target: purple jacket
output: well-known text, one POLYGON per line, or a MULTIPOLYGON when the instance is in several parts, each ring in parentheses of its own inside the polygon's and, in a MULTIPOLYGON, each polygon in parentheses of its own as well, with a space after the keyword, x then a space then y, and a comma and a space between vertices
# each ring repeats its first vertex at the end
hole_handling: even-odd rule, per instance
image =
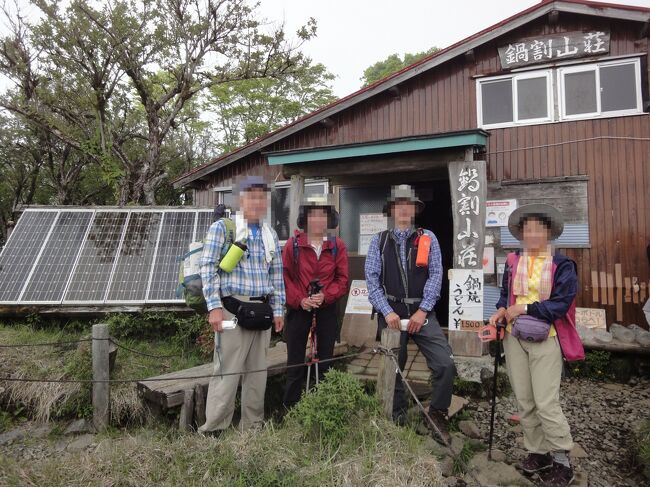
MULTIPOLYGON (((575 312, 576 304, 575 299, 577 292, 577 267, 574 261, 563 255, 557 254, 553 256, 552 277, 552 289, 549 299, 528 305, 528 315, 554 324, 562 352, 565 360, 570 361, 584 360, 584 349, 576 329, 575 320, 575 312)), ((515 297, 510 282, 512 282, 520 257, 519 252, 515 252, 508 255, 502 283, 500 300, 496 304, 497 309, 502 307, 507 308, 509 303, 514 305, 515 297)))

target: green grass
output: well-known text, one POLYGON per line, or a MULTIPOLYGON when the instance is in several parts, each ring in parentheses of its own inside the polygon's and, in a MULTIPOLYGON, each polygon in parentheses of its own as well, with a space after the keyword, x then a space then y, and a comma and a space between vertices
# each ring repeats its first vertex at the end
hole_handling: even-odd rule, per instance
MULTIPOLYGON (((3 373, 26 378, 92 379, 91 342, 57 346, 0 349, 0 361, 3 365, 3 373)), ((91 384, 24 383, 4 381, 0 386, 5 388, 3 403, 25 404, 33 417, 39 420, 46 420, 54 418, 91 417, 91 384)), ((123 338, 118 341, 127 347, 153 355, 179 355, 173 358, 157 358, 138 355, 122 349, 118 349, 115 368, 110 378, 115 379, 140 379, 195 366, 207 362, 196 347, 186 347, 187 342, 170 337, 159 339, 147 339, 123 338)), ((30 323, 20 323, 12 325, 0 324, 0 344, 28 344, 32 343, 70 341, 90 337, 88 333, 62 328, 43 329, 30 323)), ((112 420, 117 424, 141 423, 146 414, 142 400, 138 397, 135 384, 119 383, 111 386, 111 402, 112 420)))

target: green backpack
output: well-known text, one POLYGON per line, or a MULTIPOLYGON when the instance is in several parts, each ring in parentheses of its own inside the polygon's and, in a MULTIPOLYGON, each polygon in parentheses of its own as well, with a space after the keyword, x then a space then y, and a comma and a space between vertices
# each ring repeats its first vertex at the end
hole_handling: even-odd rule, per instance
MULTIPOLYGON (((187 306, 199 313, 204 314, 208 312, 201 279, 199 261, 204 245, 204 241, 190 243, 188 252, 179 258, 181 262, 179 272, 179 283, 177 289, 177 297, 184 299, 187 306)), ((226 228, 226 241, 224 245, 226 252, 233 243, 235 234, 235 224, 233 220, 229 218, 223 217, 217 221, 223 221, 226 228)))

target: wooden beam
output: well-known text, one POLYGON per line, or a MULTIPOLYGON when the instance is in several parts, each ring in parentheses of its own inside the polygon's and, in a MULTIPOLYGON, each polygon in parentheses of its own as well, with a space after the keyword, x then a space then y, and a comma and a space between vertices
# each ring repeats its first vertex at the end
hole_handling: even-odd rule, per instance
POLYGON ((290 200, 289 215, 289 235, 293 235, 293 230, 297 228, 297 220, 300 206, 302 202, 304 194, 304 183, 305 179, 304 176, 298 175, 292 175, 291 179, 289 195, 290 200))
POLYGON ((197 428, 197 429, 205 423, 206 419, 206 397, 207 389, 200 384, 196 384, 194 387, 194 422, 197 428))
POLYGON ((598 272, 592 269, 591 274, 591 281, 592 295, 592 299, 595 303, 599 302, 598 281, 598 272))
POLYGON ((619 263, 615 263, 615 273, 616 295, 616 320, 620 322, 623 320, 623 288, 622 269, 622 265, 619 263))
POLYGON ((398 84, 387 89, 387 94, 392 97, 395 98, 399 98, 400 96, 400 88, 398 84))
POLYGON ((608 301, 610 305, 614 305, 615 304, 614 293, 614 279, 612 274, 608 272, 607 277, 608 301))
POLYGON ((179 431, 192 431, 192 423, 194 408, 194 389, 188 389, 184 391, 184 398, 180 413, 179 420, 179 431))
POLYGON ((464 55, 465 59, 466 62, 471 63, 475 63, 475 53, 474 49, 469 49, 471 50, 466 51, 464 55))
POLYGON ((109 329, 107 324, 95 324, 92 328, 92 358, 93 380, 102 382, 93 382, 92 387, 93 423, 96 431, 100 432, 105 430, 110 425, 110 382, 104 382, 109 380, 109 329))
POLYGON ((552 10, 548 15, 548 21, 549 25, 553 26, 557 24, 559 20, 559 11, 557 10, 552 10))
POLYGON ((625 288, 625 302, 629 304, 632 300, 632 290, 631 279, 630 277, 626 277, 624 278, 625 288))
POLYGON ((601 299, 601 303, 604 305, 608 305, 607 294, 607 277, 606 272, 602 271, 600 273, 600 283, 601 299))

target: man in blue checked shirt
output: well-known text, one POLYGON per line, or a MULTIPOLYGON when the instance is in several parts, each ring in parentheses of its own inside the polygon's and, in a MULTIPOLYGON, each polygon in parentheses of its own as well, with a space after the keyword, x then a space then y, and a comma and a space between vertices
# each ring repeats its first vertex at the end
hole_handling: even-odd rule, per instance
POLYGON ((236 235, 229 240, 225 223, 221 219, 211 226, 206 237, 200 263, 203 290, 209 312, 209 321, 215 333, 214 376, 210 381, 206 405, 206 423, 199 428, 199 432, 205 434, 217 434, 230 426, 234 412, 236 391, 241 378, 241 429, 258 428, 264 423, 264 400, 267 372, 247 372, 267 369, 266 359, 272 330, 249 329, 238 323, 234 328, 224 327, 224 320, 233 320, 233 315, 224 308, 223 302, 233 300, 254 302, 259 299, 269 303, 272 310, 274 327, 278 333, 284 326, 284 315, 285 293, 281 250, 276 232, 263 220, 267 213, 269 188, 263 178, 256 176, 247 176, 238 185, 240 210, 235 216, 236 235), (230 240, 246 245, 244 254, 231 272, 225 272, 218 265, 230 248, 230 240), (242 374, 228 375, 242 370, 242 374))
MULTIPOLYGON (((384 210, 389 218, 389 229, 374 236, 370 242, 365 264, 365 273, 370 302, 378 313, 379 328, 387 327, 401 331, 399 356, 398 360, 400 368, 404 370, 407 360, 407 346, 409 337, 413 338, 433 375, 434 384, 429 411, 429 415, 440 431, 445 441, 450 442, 448 428, 447 411, 451 402, 453 381, 456 373, 451 349, 440 327, 433 309, 439 298, 443 272, 440 248, 436 237, 431 231, 414 228, 415 215, 425 207, 408 184, 392 187, 391 195, 384 210), (422 236, 430 237, 430 244, 423 251, 426 257, 426 264, 417 265, 416 260, 422 236)), ((408 403, 401 377, 397 373, 393 407, 393 419, 399 423, 405 422, 408 403)))

